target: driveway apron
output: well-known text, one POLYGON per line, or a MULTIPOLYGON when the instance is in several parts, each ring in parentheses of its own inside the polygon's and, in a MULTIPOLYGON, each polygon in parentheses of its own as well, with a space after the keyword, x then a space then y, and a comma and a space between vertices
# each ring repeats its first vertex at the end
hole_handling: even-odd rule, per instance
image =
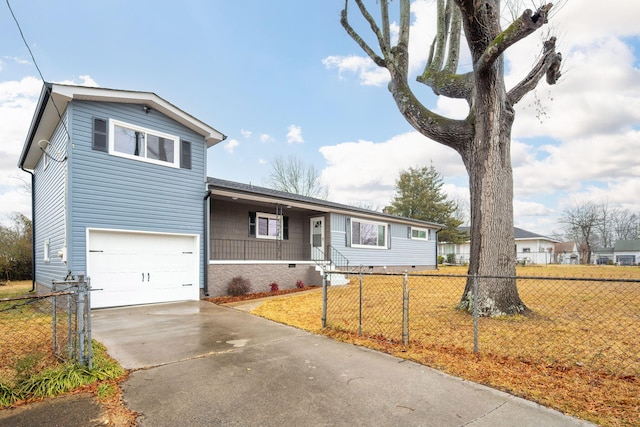
POLYGON ((222 307, 203 301, 187 302, 95 310, 92 316, 93 337, 107 346, 110 355, 133 372, 123 385, 125 403, 132 410, 142 414, 139 422, 141 426, 203 426, 207 425, 256 426, 388 426, 573 426, 589 424, 533 403, 490 388, 449 376, 421 365, 282 325, 227 307, 222 307))

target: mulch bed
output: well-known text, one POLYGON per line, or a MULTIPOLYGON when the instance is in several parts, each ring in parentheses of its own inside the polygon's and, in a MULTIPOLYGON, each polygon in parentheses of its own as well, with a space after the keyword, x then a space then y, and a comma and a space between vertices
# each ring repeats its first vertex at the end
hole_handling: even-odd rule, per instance
POLYGON ((255 293, 248 294, 235 296, 225 296, 219 297, 205 298, 205 300, 220 305, 234 302, 251 300, 268 297, 295 293, 319 288, 321 286, 305 286, 301 288, 295 288, 284 290, 255 293))

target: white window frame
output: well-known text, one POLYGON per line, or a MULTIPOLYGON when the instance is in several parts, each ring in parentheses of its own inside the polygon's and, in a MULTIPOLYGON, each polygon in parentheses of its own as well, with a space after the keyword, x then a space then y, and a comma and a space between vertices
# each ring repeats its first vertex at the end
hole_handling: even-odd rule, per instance
POLYGON ((113 119, 109 119, 108 146, 109 154, 125 158, 176 168, 180 168, 181 148, 181 142, 178 136, 173 135, 150 129, 128 123, 113 119), (144 140, 142 149, 145 154, 137 156, 115 150, 115 126, 126 128, 138 132, 144 133, 144 140), (147 135, 150 134, 163 138, 173 140, 173 162, 154 159, 147 157, 147 135))
POLYGON ((389 235, 388 224, 386 223, 367 220, 356 218, 350 218, 350 227, 349 231, 350 235, 351 246, 355 248, 382 249, 388 249, 389 235), (362 224, 367 224, 375 226, 378 230, 378 227, 383 227, 384 231, 384 245, 371 245, 361 244, 354 241, 353 236, 353 228, 355 223, 362 224))
POLYGON ((411 227, 411 239, 414 240, 422 240, 427 241, 431 240, 431 230, 427 228, 411 227), (423 232, 424 232, 425 236, 426 237, 418 237, 414 236, 414 231, 423 232))
POLYGON ((43 262, 45 263, 49 263, 50 261, 50 241, 51 240, 47 239, 45 241, 44 239, 43 250, 43 262))
POLYGON ((256 238, 273 240, 282 239, 283 233, 283 215, 270 214, 261 212, 256 212, 256 221, 255 226, 256 238), (278 220, 277 229, 277 234, 273 235, 267 234, 268 235, 260 234, 260 218, 265 219, 269 222, 271 220, 278 220))

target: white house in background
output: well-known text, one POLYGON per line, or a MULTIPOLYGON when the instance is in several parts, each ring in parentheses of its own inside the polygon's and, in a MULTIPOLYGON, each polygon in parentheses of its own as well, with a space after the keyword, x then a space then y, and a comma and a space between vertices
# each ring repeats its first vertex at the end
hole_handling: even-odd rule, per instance
MULTIPOLYGON (((554 262, 554 245, 560 241, 519 228, 514 227, 514 252, 517 262, 525 264, 548 264, 554 262)), ((445 262, 453 262, 457 264, 469 263, 470 253, 470 241, 459 244, 455 244, 443 242, 439 244, 439 254, 445 258, 445 262)), ((460 227, 459 229, 468 233, 470 231, 468 227, 460 227)))
POLYGON ((592 262, 595 264, 607 264, 614 263, 617 265, 638 265, 640 262, 640 239, 634 239, 630 240, 617 240, 613 248, 600 248, 593 251, 592 262))
POLYGON ((570 265, 580 264, 580 254, 577 243, 573 241, 568 242, 559 242, 554 245, 554 263, 559 264, 572 264, 570 265))

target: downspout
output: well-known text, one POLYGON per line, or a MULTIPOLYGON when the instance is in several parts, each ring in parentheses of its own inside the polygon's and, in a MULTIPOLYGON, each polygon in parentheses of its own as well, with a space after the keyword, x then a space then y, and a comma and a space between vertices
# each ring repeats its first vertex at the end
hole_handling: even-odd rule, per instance
POLYGON ((21 164, 20 169, 30 174, 31 176, 31 197, 32 219, 31 229, 32 235, 32 289, 28 292, 35 292, 36 286, 36 248, 35 243, 36 231, 35 208, 35 177, 34 173, 25 169, 23 164, 21 164))
POLYGON ((209 298, 208 281, 209 254, 209 246, 210 242, 209 237, 209 212, 207 204, 212 192, 208 191, 203 200, 204 208, 203 233, 204 231, 204 258, 203 262, 204 268, 204 296, 209 298))

